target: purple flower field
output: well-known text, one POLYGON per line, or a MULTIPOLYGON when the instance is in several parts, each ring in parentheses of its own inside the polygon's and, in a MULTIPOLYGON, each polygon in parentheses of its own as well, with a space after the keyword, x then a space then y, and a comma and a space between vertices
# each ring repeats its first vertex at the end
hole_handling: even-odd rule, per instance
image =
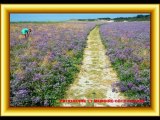
MULTIPOLYGON (((60 106, 59 100, 64 98, 65 93, 69 86, 74 80, 77 74, 79 73, 83 58, 83 52, 87 42, 87 37, 91 30, 96 26, 96 22, 59 22, 55 23, 11 23, 10 26, 10 106, 60 106), (21 33, 21 29, 26 27, 32 29, 31 35, 27 38, 22 38, 21 33)), ((150 106, 150 21, 142 21, 140 22, 124 22, 102 23, 103 24, 98 23, 100 27, 100 33, 102 42, 106 48, 106 55, 109 56, 112 66, 117 73, 120 81, 112 84, 112 92, 116 92, 117 88, 121 92, 129 99, 144 99, 145 103, 141 104, 135 103, 131 103, 127 106, 150 106)))
POLYGON ((95 27, 95 23, 89 23, 85 22, 81 23, 71 22, 73 23, 40 23, 42 24, 36 23, 12 23, 10 26, 10 105, 13 106, 54 106, 58 105, 57 100, 62 99, 64 95, 64 93, 68 86, 73 80, 76 74, 79 70, 83 56, 83 51, 86 45, 87 36, 91 29, 95 27), (32 32, 29 38, 22 38, 20 34, 21 33, 21 29, 26 27, 31 28, 32 32))
POLYGON ((113 67, 117 72, 121 81, 122 82, 113 84, 113 88, 114 90, 115 88, 114 87, 119 87, 121 92, 122 92, 127 96, 132 99, 144 99, 146 102, 143 104, 130 104, 130 106, 149 106, 150 104, 150 22, 113 22, 115 23, 104 24, 100 26, 100 32, 102 39, 103 43, 106 47, 107 50, 106 55, 108 55, 112 63, 113 67))

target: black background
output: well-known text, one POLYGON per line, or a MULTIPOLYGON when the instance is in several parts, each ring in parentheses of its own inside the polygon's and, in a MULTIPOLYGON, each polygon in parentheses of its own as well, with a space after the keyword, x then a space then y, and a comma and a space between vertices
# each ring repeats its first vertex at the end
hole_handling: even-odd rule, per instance
MULTIPOLYGON (((14 4, 49 4, 47 3, 54 4, 116 4, 114 3, 119 4, 158 4, 156 3, 160 4, 159 0, 0 0, 1 2, 1 4, 9 4, 7 3, 14 4)), ((17 120, 17 118, 8 117, 7 119, 11 119, 13 120, 13 119, 17 120)), ((156 120, 154 116, 154 118, 152 117, 148 117, 149 119, 152 118, 150 119, 154 119, 156 120)), ((1 117, 0 119, 5 118, 6 120, 6 117, 1 117)), ((18 118, 22 120, 21 116, 20 118, 19 116, 18 118)), ((126 116, 125 118, 128 120, 128 119, 126 116)), ((27 118, 25 119, 29 119, 31 118, 27 118)), ((32 118, 35 119, 37 118, 32 118)), ((138 118, 133 118, 136 119, 138 118)), ((139 118, 142 119, 144 118, 139 118)), ((82 119, 81 117, 80 119, 82 119)), ((117 119, 116 117, 115 119, 117 119)), ((122 119, 124 119, 123 117, 122 119)), ((43 120, 43 117, 42 118, 43 120)))
POLYGON ((129 4, 133 3, 137 4, 135 3, 145 4, 149 3, 151 4, 160 3, 159 1, 160 1, 160 0, 5 0, 1 0, 1 3, 34 3, 38 4, 37 3, 41 4, 50 3, 57 3, 62 4, 66 3, 64 4, 75 3, 89 4, 93 3, 91 4, 102 3, 104 4, 111 3, 109 4, 114 3, 129 4))

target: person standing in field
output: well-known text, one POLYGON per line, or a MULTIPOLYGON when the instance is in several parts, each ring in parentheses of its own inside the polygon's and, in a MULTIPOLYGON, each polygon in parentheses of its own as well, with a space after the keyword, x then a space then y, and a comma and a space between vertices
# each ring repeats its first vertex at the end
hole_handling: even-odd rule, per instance
POLYGON ((25 38, 29 37, 30 33, 32 30, 27 28, 23 28, 21 31, 22 35, 24 35, 24 39, 25 38))

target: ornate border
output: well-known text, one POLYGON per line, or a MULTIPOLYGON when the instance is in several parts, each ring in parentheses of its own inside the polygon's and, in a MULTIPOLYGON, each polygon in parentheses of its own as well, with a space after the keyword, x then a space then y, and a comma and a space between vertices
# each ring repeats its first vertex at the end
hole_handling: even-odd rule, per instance
POLYGON ((158 116, 159 114, 159 8, 160 4, 144 4, 146 5, 138 4, 82 4, 47 4, 43 5, 37 4, 2 4, 1 7, 1 96, 1 115, 4 116, 158 116), (147 108, 142 107, 118 108, 64 108, 44 107, 9 107, 9 80, 10 76, 9 71, 9 55, 10 51, 9 46, 9 37, 10 13, 150 13, 151 15, 151 107, 145 107, 147 108))

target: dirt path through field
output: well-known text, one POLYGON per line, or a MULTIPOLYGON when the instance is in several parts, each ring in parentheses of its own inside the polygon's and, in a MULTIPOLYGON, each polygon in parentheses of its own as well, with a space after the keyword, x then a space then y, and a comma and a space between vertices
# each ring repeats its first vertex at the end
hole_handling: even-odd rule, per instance
POLYGON ((99 32, 99 28, 97 25, 90 33, 88 37, 87 44, 87 46, 84 51, 84 57, 82 63, 81 69, 78 75, 73 84, 71 84, 69 89, 66 93, 65 100, 87 100, 86 102, 66 102, 62 103, 62 106, 69 107, 73 106, 78 107, 84 107, 82 106, 89 107, 94 107, 92 106, 100 107, 104 107, 108 106, 113 107, 122 106, 123 104, 124 103, 112 102, 101 102, 103 103, 97 102, 93 102, 94 100, 106 100, 111 99, 116 100, 121 99, 125 99, 123 95, 119 92, 112 92, 112 89, 111 84, 114 82, 119 81, 119 80, 116 73, 111 66, 111 64, 108 56, 105 55, 106 51, 106 50, 103 44, 102 44, 99 32), (88 100, 91 100, 89 99, 93 100, 92 102, 88 100))

